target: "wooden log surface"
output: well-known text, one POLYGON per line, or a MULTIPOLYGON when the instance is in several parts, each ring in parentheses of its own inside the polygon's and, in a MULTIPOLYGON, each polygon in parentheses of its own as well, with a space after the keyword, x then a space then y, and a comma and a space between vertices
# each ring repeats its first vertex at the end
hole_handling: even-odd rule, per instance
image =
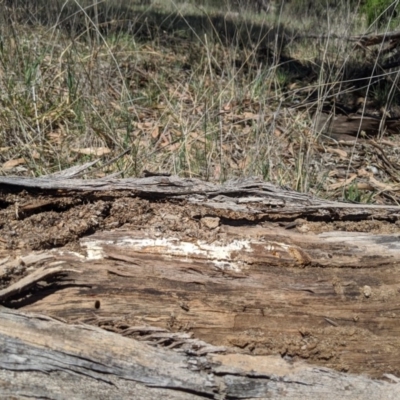
MULTIPOLYGON (((3 395, 14 396, 18 394, 28 397, 39 397, 66 399, 72 393, 74 398, 81 399, 84 391, 76 392, 77 385, 89 377, 89 386, 92 391, 84 398, 112 398, 109 392, 101 392, 103 382, 111 384, 134 381, 149 387, 169 389, 172 394, 165 391, 141 393, 143 399, 156 398, 161 395, 165 398, 218 398, 222 399, 259 398, 290 399, 358 399, 369 398, 390 400, 400 397, 400 383, 377 382, 367 378, 343 374, 322 368, 315 368, 304 363, 287 362, 280 357, 206 353, 200 356, 152 347, 144 343, 89 326, 69 325, 40 315, 26 314, 4 309, 0 309, 0 367, 5 371, 32 371, 23 383, 1 373, 0 387, 3 395), (42 386, 45 380, 50 380, 49 386, 42 386), (59 380, 66 373, 69 379, 59 380), (188 396, 179 396, 179 392, 187 393, 188 396)), ((113 394, 119 397, 127 390, 115 390, 113 394)), ((130 397, 139 389, 130 387, 130 397)))
POLYGON ((311 34, 303 35, 298 35, 297 39, 303 38, 326 39, 340 39, 358 43, 363 46, 371 46, 384 43, 385 42, 391 42, 398 43, 400 40, 400 31, 386 31, 378 34, 374 33, 350 36, 345 36, 332 34, 326 35, 309 35, 311 34))
POLYGON ((320 113, 314 117, 316 124, 316 131, 321 133, 321 140, 333 139, 338 141, 341 140, 347 141, 352 140, 364 141, 363 140, 365 134, 375 137, 381 132, 386 131, 390 134, 398 134, 400 130, 400 120, 397 118, 384 118, 380 116, 376 117, 367 116, 359 114, 345 115, 340 114, 336 115, 332 113, 320 113))
MULTIPOLYGON (((352 204, 327 201, 277 187, 256 179, 230 181, 221 186, 192 179, 159 176, 140 179, 75 180, 73 171, 57 177, 35 179, 0 177, 0 292, 2 304, 9 308, 61 318, 69 323, 83 323, 103 328, 126 340, 143 341, 160 349, 201 357, 234 354, 239 357, 277 357, 285 362, 296 363, 303 359, 321 368, 332 368, 339 372, 363 374, 376 378, 400 376, 400 327, 398 323, 400 303, 399 207, 352 204)), ((202 396, 212 396, 207 392, 198 392, 202 396)))
MULTIPOLYGON (((174 332, 190 332, 195 337, 218 346, 234 347, 240 353, 268 355, 272 354, 309 360, 323 366, 380 377, 385 373, 400 374, 398 341, 400 327, 398 321, 400 278, 396 273, 399 254, 397 236, 381 235, 372 243, 367 234, 355 236, 344 233, 340 238, 330 235, 291 235, 289 244, 283 228, 268 229, 256 228, 241 229, 246 238, 238 237, 232 228, 226 228, 224 242, 185 241, 174 238, 145 237, 143 232, 124 231, 104 232, 82 239, 81 243, 88 255, 85 259, 72 255, 55 257, 59 263, 64 260, 65 276, 29 295, 5 302, 10 306, 63 318, 70 321, 82 321, 122 333, 132 326, 154 326, 174 332)), ((10 285, 10 293, 15 294, 15 289, 10 285)), ((163 339, 154 334, 154 340, 163 339)))

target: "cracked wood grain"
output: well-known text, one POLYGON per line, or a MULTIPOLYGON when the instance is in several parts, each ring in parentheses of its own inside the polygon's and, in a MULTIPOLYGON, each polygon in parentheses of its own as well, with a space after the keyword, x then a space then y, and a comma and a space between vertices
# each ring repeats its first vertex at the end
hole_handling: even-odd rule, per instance
MULTIPOLYGON (((299 397, 313 399, 353 399, 368 395, 369 398, 391 400, 400 395, 400 385, 374 381, 369 378, 338 373, 328 369, 315 368, 300 362, 290 363, 279 357, 232 354, 214 354, 205 352, 200 357, 165 349, 151 347, 147 344, 96 328, 84 325, 68 325, 45 316, 17 312, 0 307, 0 345, 5 351, 0 352, 0 367, 5 370, 17 371, 16 374, 26 371, 50 374, 56 372, 74 376, 75 383, 84 377, 99 383, 104 382, 113 383, 115 379, 137 382, 149 387, 154 387, 189 393, 204 398, 246 399, 253 398, 298 399, 299 397)), ((25 381, 25 392, 34 397, 38 392, 35 375, 25 381)), ((57 380, 57 375, 52 378, 57 380)))

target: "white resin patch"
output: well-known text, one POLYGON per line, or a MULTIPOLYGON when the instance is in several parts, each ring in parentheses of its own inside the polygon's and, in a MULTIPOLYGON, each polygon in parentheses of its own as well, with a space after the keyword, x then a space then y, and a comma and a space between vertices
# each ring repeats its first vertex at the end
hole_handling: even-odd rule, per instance
POLYGON ((168 259, 176 258, 184 261, 191 262, 197 259, 203 261, 212 263, 217 269, 241 272, 248 263, 252 253, 257 252, 256 258, 261 259, 263 252, 266 257, 280 258, 283 252, 286 257, 293 257, 291 246, 284 243, 246 239, 237 239, 230 242, 215 241, 210 243, 205 241, 184 242, 176 238, 140 238, 123 236, 115 239, 86 238, 81 241, 81 246, 86 249, 87 254, 86 258, 90 260, 101 259, 105 257, 107 252, 104 248, 110 246, 124 254, 124 248, 134 253, 149 254, 156 254, 168 259))
POLYGON ((198 258, 208 260, 213 263, 220 269, 228 269, 237 271, 241 270, 240 266, 243 264, 237 254, 244 252, 251 253, 252 249, 250 240, 235 240, 230 243, 225 244, 220 242, 208 243, 203 241, 193 242, 183 242, 177 239, 172 238, 168 239, 164 238, 160 238, 152 239, 148 238, 140 239, 124 237, 117 240, 85 240, 81 242, 82 246, 86 248, 88 260, 100 259, 104 257, 103 247, 106 245, 111 245, 120 247, 122 253, 124 248, 141 253, 160 254, 168 258, 177 257, 189 261, 198 258), (232 255, 236 252, 236 256, 232 255))

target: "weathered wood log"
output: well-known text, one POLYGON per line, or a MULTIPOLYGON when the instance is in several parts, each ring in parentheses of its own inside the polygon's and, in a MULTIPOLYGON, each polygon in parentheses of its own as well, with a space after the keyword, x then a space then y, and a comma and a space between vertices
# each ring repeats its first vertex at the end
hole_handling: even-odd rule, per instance
MULTIPOLYGON (((5 306, 100 327, 125 337, 200 358, 221 351, 243 357, 277 357, 289 361, 306 360, 319 366, 381 378, 387 374, 400 375, 400 327, 397 322, 400 306, 400 276, 399 207, 341 203, 319 199, 278 187, 256 179, 237 180, 218 185, 193 179, 159 176, 137 179, 115 179, 85 180, 73 179, 74 172, 63 176, 34 179, 15 177, 0 177, 0 257, 1 301, 5 306)), ((210 393, 187 387, 185 390, 208 396, 218 393, 214 386, 210 393)), ((271 388, 263 382, 254 397, 263 395, 271 388)), ((350 398, 356 398, 355 392, 350 392, 350 398)), ((241 397, 235 391, 230 397, 241 397)))
POLYGON ((322 39, 337 39, 349 41, 358 43, 363 46, 370 46, 379 44, 387 42, 393 42, 398 43, 400 40, 400 31, 391 31, 389 32, 385 32, 381 34, 371 33, 373 34, 367 34, 348 36, 339 35, 335 34, 323 35, 314 35, 310 34, 304 35, 299 35, 295 38, 298 40, 304 38, 321 40, 322 39))
POLYGON ((192 332, 196 337, 218 346, 234 346, 240 352, 255 354, 272 354, 309 359, 320 365, 378 376, 388 372, 399 373, 399 352, 397 345, 400 327, 397 323, 398 296, 400 280, 396 273, 400 255, 398 235, 375 235, 348 233, 327 233, 319 235, 290 234, 282 228, 242 228, 242 235, 238 236, 232 228, 220 229, 226 238, 222 241, 187 241, 172 237, 151 237, 140 231, 118 231, 93 235, 80 241, 89 256, 84 260, 69 256, 65 265, 66 277, 50 285, 6 304, 71 320, 77 320, 97 325, 122 333, 131 326, 151 325, 177 332, 192 332), (68 268, 81 273, 68 272, 68 268))
POLYGON ((385 131, 391 134, 398 134, 400 131, 400 119, 391 119, 379 117, 374 117, 358 115, 337 115, 325 113, 322 113, 315 116, 315 122, 316 130, 322 134, 322 138, 331 138, 335 140, 350 140, 354 139, 363 140, 365 134, 377 137, 381 132, 385 131))
POLYGON ((368 378, 342 374, 322 368, 314 368, 304 363, 286 361, 279 357, 232 354, 215 354, 206 351, 200 356, 152 346, 92 327, 81 325, 70 325, 38 315, 21 314, 1 308, 0 314, 0 367, 5 371, 31 371, 23 383, 17 382, 16 376, 1 374, 0 388, 3 396, 13 397, 17 394, 26 397, 66 398, 89 399, 124 397, 135 398, 139 391, 142 399, 157 398, 188 398, 192 399, 201 398, 240 399, 259 398, 292 399, 306 398, 311 399, 353 399, 357 398, 396 399, 400 394, 400 383, 393 384, 374 381, 368 378), (133 381, 146 386, 171 390, 169 394, 165 391, 148 392, 128 384, 133 381), (103 392, 105 383, 122 387, 103 392), (83 386, 82 381, 91 389, 77 392, 77 387, 83 386), (179 392, 187 393, 188 397, 180 396, 179 392))
POLYGON ((350 37, 349 40, 358 42, 364 46, 370 46, 383 43, 386 42, 394 42, 398 43, 400 40, 400 31, 390 31, 392 32, 387 32, 380 34, 373 34, 354 36, 350 37))

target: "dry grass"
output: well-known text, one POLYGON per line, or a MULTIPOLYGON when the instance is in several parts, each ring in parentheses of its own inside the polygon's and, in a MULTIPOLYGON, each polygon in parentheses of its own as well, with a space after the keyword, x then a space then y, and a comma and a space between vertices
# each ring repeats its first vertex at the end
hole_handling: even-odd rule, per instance
MULTIPOLYGON (((317 31, 315 16, 295 20, 286 13, 268 16, 256 15, 248 10, 239 15, 215 9, 172 2, 153 1, 143 5, 127 0, 106 1, 94 6, 92 1, 82 1, 53 2, 50 10, 46 2, 36 1, 34 10, 22 10, 17 4, 5 12, 6 4, 0 3, 2 20, 0 35, 0 161, 3 173, 40 176, 95 159, 100 158, 93 176, 118 173, 123 177, 140 175, 145 170, 220 181, 235 177, 258 175, 275 183, 333 198, 344 196, 359 201, 373 201, 374 189, 361 193, 330 189, 329 175, 336 164, 331 157, 341 158, 318 142, 319 133, 311 117, 340 94, 353 97, 354 85, 342 82, 348 78, 361 58, 351 43, 331 37, 321 39, 299 38, 300 34, 328 32, 346 36, 360 32, 363 23, 350 12, 319 20, 317 31)), ((349 151, 344 163, 348 174, 354 170, 354 156, 349 151)))

